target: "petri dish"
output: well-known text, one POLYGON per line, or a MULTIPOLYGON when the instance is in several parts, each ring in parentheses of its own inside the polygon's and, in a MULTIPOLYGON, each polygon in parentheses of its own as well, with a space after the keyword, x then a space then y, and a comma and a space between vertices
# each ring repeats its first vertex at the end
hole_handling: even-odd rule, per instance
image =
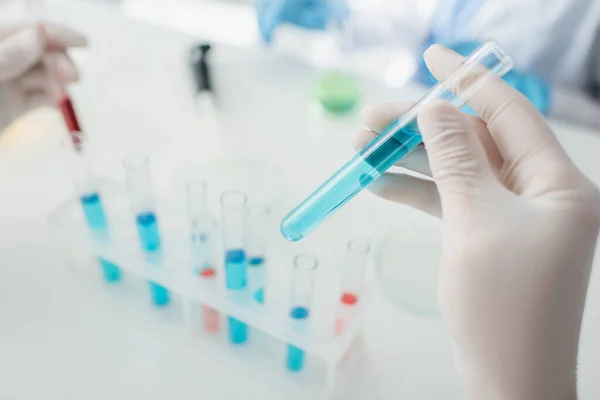
POLYGON ((417 316, 434 317, 441 316, 437 298, 437 280, 442 250, 442 233, 441 224, 427 224, 416 229, 405 228, 397 229, 388 234, 376 245, 374 253, 374 267, 377 284, 383 295, 389 302, 406 312, 417 316))

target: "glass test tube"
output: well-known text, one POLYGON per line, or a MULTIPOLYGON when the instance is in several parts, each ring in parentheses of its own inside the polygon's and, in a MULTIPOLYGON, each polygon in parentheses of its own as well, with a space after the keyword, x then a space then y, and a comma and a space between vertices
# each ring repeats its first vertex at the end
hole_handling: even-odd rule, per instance
POLYGON ((288 240, 295 241, 302 239, 328 217, 419 145, 423 141, 416 121, 417 114, 423 109, 425 104, 435 99, 444 99, 459 109, 491 79, 498 79, 512 68, 512 61, 494 41, 488 41, 476 50, 452 73, 434 87, 421 99, 389 126, 361 151, 283 219, 281 226, 282 235, 288 240))
MULTIPOLYGON (((207 210, 206 199, 207 186, 205 182, 199 181, 190 181, 186 186, 186 193, 188 213, 190 224, 190 230, 194 272, 198 274, 207 286, 216 284, 216 278, 214 246, 214 239, 216 222, 210 216, 207 210)), ((219 331, 220 324, 220 320, 218 311, 210 307, 202 305, 202 322, 203 330, 208 333, 215 333, 219 331)))
MULTIPOLYGON (((223 244, 223 248, 225 252, 225 274, 226 286, 229 291, 230 297, 237 301, 243 301, 247 284, 247 257, 244 248, 244 215, 247 201, 247 197, 244 192, 236 190, 231 190, 223 193, 221 197, 221 208, 223 244)), ((246 324, 232 317, 228 317, 229 333, 230 341, 235 344, 241 344, 246 342, 248 338, 248 328, 246 324)))
MULTIPOLYGON (((69 165, 79 197, 87 224, 91 232, 96 239, 105 241, 109 240, 109 227, 98 188, 96 178, 92 170, 89 143, 85 137, 81 132, 73 132, 71 138, 62 141, 62 145, 68 153, 69 157, 69 165)), ((110 283, 119 282, 121 279, 121 271, 119 267, 113 263, 100 257, 98 259, 105 281, 110 283)))
MULTIPOLYGON (((363 295, 365 284, 365 275, 367 262, 371 247, 367 240, 359 238, 355 238, 348 242, 344 261, 342 282, 338 308, 335 319, 334 334, 337 335, 341 334, 346 328, 352 324, 357 314, 359 303, 363 295)), ((350 352, 347 352, 344 358, 348 358, 350 352)))
MULTIPOLYGON (((314 256, 307 254, 302 254, 295 257, 294 262, 294 269, 292 279, 290 310, 290 317, 293 329, 300 331, 307 331, 309 326, 309 318, 311 305, 313 296, 315 272, 318 264, 317 260, 314 256)), ((288 345, 287 350, 287 366, 288 370, 295 372, 302 370, 304 366, 304 351, 292 345, 288 345)))
MULTIPOLYGON (((127 184, 131 206, 135 218, 138 235, 142 248, 148 257, 148 260, 159 267, 161 244, 157 217, 154 208, 154 196, 149 171, 149 161, 147 156, 143 154, 132 154, 124 158, 123 163, 125 170, 127 184)), ((169 302, 169 293, 167 289, 162 286, 150 281, 149 286, 152 302, 158 306, 166 306, 169 302)))
POLYGON ((269 209, 265 206, 261 205, 247 206, 246 215, 246 248, 248 259, 248 282, 252 296, 257 303, 264 304, 265 302, 266 266, 266 233, 267 221, 269 214, 269 209))
MULTIPOLYGON (((46 71, 47 79, 47 86, 52 97, 63 118, 66 127, 77 150, 79 150, 79 146, 77 133, 82 131, 73 103, 65 85, 60 79, 59 69, 55 54, 47 53, 42 56, 42 63, 46 71)), ((31 22, 35 24, 48 19, 46 7, 43 0, 25 0, 24 5, 26 10, 31 17, 31 22)))

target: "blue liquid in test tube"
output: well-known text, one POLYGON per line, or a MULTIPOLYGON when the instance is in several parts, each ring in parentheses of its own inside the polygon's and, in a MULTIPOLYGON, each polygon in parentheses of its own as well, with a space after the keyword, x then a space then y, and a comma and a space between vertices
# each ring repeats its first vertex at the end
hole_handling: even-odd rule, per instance
MULTIPOLYGON (((263 269, 265 264, 265 258, 261 256, 250 257, 248 261, 249 273, 255 276, 264 275, 264 271, 260 271, 260 269, 263 269)), ((260 304, 264 304, 265 300, 264 277, 262 277, 261 282, 261 286, 257 287, 254 287, 252 295, 255 301, 260 304)))
POLYGON ((396 123, 392 124, 371 143, 333 176, 322 185, 310 196, 288 215, 284 219, 281 225, 281 232, 286 239, 293 241, 299 240, 318 226, 327 218, 401 159, 417 147, 423 141, 415 121, 399 129, 396 123), (390 138, 386 138, 387 134, 394 130, 398 131, 390 138), (381 144, 375 145, 380 140, 381 144))
POLYGON ((248 260, 248 285, 255 302, 259 304, 265 304, 266 298, 266 286, 267 282, 266 275, 267 260, 266 256, 267 252, 266 237, 270 211, 269 207, 263 204, 256 204, 248 207, 246 211, 246 248, 248 260))
MULTIPOLYGON (((225 265, 226 287, 230 290, 241 290, 245 289, 247 284, 246 279, 246 267, 247 262, 244 250, 238 249, 227 250, 225 256, 225 265)), ((246 342, 248 335, 248 328, 246 324, 232 317, 228 317, 230 342, 237 344, 240 344, 246 342)))
POLYGON ((157 218, 154 212, 144 212, 137 215, 136 219, 138 234, 144 250, 150 252, 159 251, 161 243, 158 228, 157 218))
MULTIPOLYGON (((158 224, 156 216, 154 212, 144 212, 137 215, 136 220, 138 233, 143 249, 147 252, 155 252, 160 250, 161 242, 158 228, 158 224)), ((153 282, 149 282, 149 286, 152 300, 155 305, 162 306, 168 304, 169 300, 169 293, 166 288, 153 282)))
MULTIPOLYGON (((313 297, 315 273, 318 263, 317 259, 313 256, 309 254, 302 254, 295 257, 291 289, 290 313, 289 315, 292 329, 298 332, 306 334, 309 330, 309 312, 313 297)), ((288 370, 292 372, 298 372, 305 368, 305 351, 291 344, 287 344, 287 352, 286 365, 288 370)))
POLYGON ((287 240, 296 241, 303 238, 337 210, 418 146, 423 141, 417 125, 417 114, 431 101, 437 99, 444 100, 459 109, 491 79, 498 79, 512 68, 512 61, 494 41, 488 41, 478 48, 465 60, 458 57, 439 71, 444 79, 434 87, 418 102, 409 109, 390 125, 369 144, 283 219, 281 226, 281 233, 287 240))
MULTIPOLYGON (((247 271, 248 257, 246 251, 245 234, 245 215, 247 203, 247 197, 244 192, 236 190, 232 190, 222 193, 220 200, 221 206, 221 215, 222 239, 223 248, 225 252, 224 256, 225 272, 225 281, 229 298, 236 303, 241 304, 246 303, 247 283, 247 271)), ((247 324, 228 315, 229 335, 230 342, 237 345, 247 342, 249 334, 247 324)))
MULTIPOLYGON (((288 345, 287 358, 287 368, 291 371, 299 371, 303 368, 304 364, 304 351, 292 345, 288 345)), ((300 321, 307 319, 309 315, 309 310, 305 307, 293 307, 290 312, 290 316, 293 320, 300 321)))
MULTIPOLYGON (((127 184, 131 206, 134 216, 139 240, 142 249, 146 255, 148 262, 152 264, 156 268, 161 268, 162 250, 162 246, 157 218, 154 205, 154 195, 151 182, 149 170, 149 161, 147 156, 142 154, 133 154, 124 158, 123 163, 125 169, 127 184)), ((164 287, 154 282, 148 281, 152 304, 159 306, 164 306, 168 304, 170 300, 170 296, 168 290, 164 287)))
MULTIPOLYGON (((94 231, 103 233, 103 234, 108 232, 108 224, 99 194, 94 192, 80 197, 80 199, 84 212, 85 217, 89 227, 94 231)), ((103 273, 104 279, 109 283, 121 281, 121 272, 119 267, 109 261, 99 257, 98 259, 103 273)))
POLYGON ((225 258, 226 285, 228 289, 235 290, 244 289, 246 286, 246 256, 244 250, 238 249, 235 249, 226 251, 225 258))
POLYGON ((256 256, 258 257, 253 257, 248 260, 248 264, 253 267, 255 267, 262 266, 264 263, 264 257, 256 256))

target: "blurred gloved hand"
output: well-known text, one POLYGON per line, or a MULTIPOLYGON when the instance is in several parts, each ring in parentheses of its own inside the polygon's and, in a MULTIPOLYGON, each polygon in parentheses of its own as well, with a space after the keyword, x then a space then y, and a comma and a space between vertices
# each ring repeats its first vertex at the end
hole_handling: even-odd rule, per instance
POLYGON ((18 25, 0 27, 0 129, 28 110, 37 106, 53 103, 49 86, 50 78, 42 59, 47 57, 55 69, 53 79, 57 79, 61 85, 78 80, 78 73, 74 64, 67 54, 67 48, 85 46, 87 41, 84 36, 70 29, 52 24, 22 24, 18 25))
MULTIPOLYGON (((597 188, 575 167, 540 114, 527 99, 500 79, 492 79, 468 102, 481 118, 461 113, 447 103, 435 102, 419 114, 418 121, 425 145, 403 161, 401 165, 433 177, 435 181, 397 173, 387 173, 368 187, 372 192, 384 198, 406 204, 444 218, 442 266, 438 283, 438 293, 443 315, 453 337, 457 365, 463 377, 469 399, 576 399, 576 365, 579 336, 591 267, 600 225, 600 195, 597 188)), ((411 104, 389 104, 369 107, 364 113, 365 122, 372 130, 362 130, 355 142, 360 149, 411 104)), ((424 54, 427 65, 437 79, 445 79, 464 58, 440 46, 433 46, 424 54)))
POLYGON ((324 30, 331 20, 341 20, 345 18, 349 12, 344 0, 260 0, 257 6, 257 12, 258 22, 262 38, 265 43, 270 43, 276 30, 280 24, 288 23, 308 29, 317 30, 324 30))

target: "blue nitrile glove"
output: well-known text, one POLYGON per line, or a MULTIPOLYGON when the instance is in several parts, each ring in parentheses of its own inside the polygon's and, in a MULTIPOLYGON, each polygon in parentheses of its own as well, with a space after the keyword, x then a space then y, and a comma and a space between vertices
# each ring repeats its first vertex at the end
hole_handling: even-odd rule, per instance
MULTIPOLYGON (((551 101, 550 88, 547 82, 532 74, 512 70, 503 77, 504 81, 527 97, 542 114, 547 115, 549 110, 551 101)), ((423 60, 421 60, 414 80, 429 86, 434 86, 438 82, 429 71, 423 60)), ((453 44, 449 44, 440 43, 463 56, 468 56, 481 44, 477 42, 458 42, 453 44)), ((426 48, 433 44, 431 38, 424 43, 426 48)), ((474 114, 469 107, 465 107, 463 111, 474 114)))
POLYGON ((264 42, 269 44, 272 40, 273 34, 280 24, 288 23, 311 30, 324 30, 330 21, 335 20, 343 20, 348 14, 349 10, 344 0, 259 0, 257 7, 257 17, 261 35, 264 42))

